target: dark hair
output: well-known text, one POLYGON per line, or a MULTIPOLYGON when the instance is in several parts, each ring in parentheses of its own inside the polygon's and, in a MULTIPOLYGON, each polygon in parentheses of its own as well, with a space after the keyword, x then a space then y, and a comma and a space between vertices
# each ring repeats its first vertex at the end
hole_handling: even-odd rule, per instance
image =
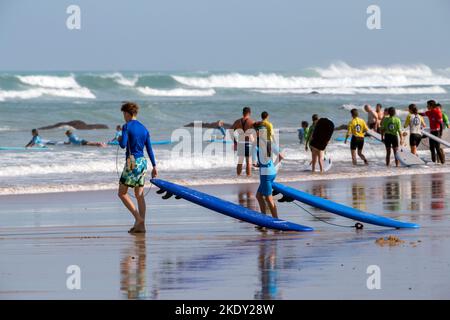
POLYGON ((306 121, 302 121, 301 124, 302 128, 303 126, 308 127, 309 125, 310 124, 306 121))
POLYGON ((317 121, 319 118, 320 117, 316 114, 313 114, 312 117, 312 121, 317 121))
POLYGON ((35 134, 39 134, 37 129, 32 129, 32 134, 37 133, 35 134))
POLYGON ((268 112, 264 111, 261 113, 261 118, 264 120, 265 119, 269 116, 268 112))
POLYGON ((124 112, 125 112, 133 116, 137 115, 139 108, 138 104, 137 104, 133 102, 125 102, 122 104, 121 111, 124 112))
POLYGON ((377 108, 379 105, 380 109, 382 108, 382 104, 378 103, 376 105, 377 108))
POLYGON ((412 111, 412 110, 415 106, 417 110, 417 108, 415 104, 410 104, 408 107, 409 111, 413 112, 412 111))
POLYGON ((244 107, 243 110, 243 115, 246 116, 246 115, 251 113, 251 108, 249 107, 244 107))
POLYGON ((394 116, 395 116, 396 111, 394 107, 390 107, 388 110, 388 112, 391 117, 394 116))
POLYGON ((390 112, 389 111, 389 108, 384 108, 383 112, 386 113, 390 112))
POLYGON ((436 107, 436 101, 434 100, 431 100, 427 101, 427 106, 429 106, 433 108, 436 107))
POLYGON ((72 134, 72 131, 70 130, 68 130, 64 133, 67 135, 72 134))
POLYGON ((418 115, 418 109, 416 105, 415 104, 411 104, 409 107, 410 112, 416 115, 417 113, 418 115))
POLYGON ((438 103, 437 102, 436 107, 442 107, 440 103, 438 103))
POLYGON ((354 108, 355 109, 351 109, 351 112, 350 110, 352 117, 358 117, 358 110, 354 108))

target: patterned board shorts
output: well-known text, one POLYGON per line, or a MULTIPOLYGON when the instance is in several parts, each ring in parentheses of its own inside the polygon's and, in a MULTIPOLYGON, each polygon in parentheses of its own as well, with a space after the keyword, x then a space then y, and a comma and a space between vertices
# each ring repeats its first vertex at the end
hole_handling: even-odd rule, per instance
POLYGON ((132 170, 128 169, 126 163, 120 178, 120 183, 129 187, 135 188, 136 187, 143 187, 145 182, 145 178, 147 170, 147 161, 144 157, 140 157, 135 160, 136 164, 135 168, 132 170))

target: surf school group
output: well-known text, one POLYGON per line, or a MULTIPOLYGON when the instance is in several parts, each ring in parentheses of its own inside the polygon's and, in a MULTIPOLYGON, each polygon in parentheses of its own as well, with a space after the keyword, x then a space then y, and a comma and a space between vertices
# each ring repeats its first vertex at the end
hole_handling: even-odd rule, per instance
MULTIPOLYGON (((244 107, 240 118, 235 121, 231 127, 234 149, 237 154, 236 174, 241 176, 245 163, 245 174, 250 177, 253 169, 258 169, 260 181, 256 196, 262 214, 270 213, 274 219, 278 218, 277 206, 272 195, 274 182, 276 178, 278 166, 284 157, 274 140, 274 129, 268 112, 262 111, 260 120, 253 120, 251 107, 244 107)), ((135 222, 129 233, 145 232, 145 221, 146 207, 144 193, 144 185, 147 172, 147 161, 144 154, 145 148, 153 168, 151 175, 153 180, 157 175, 156 162, 151 143, 150 134, 146 127, 137 120, 139 106, 132 102, 124 102, 121 108, 125 122, 124 126, 117 125, 115 136, 107 144, 116 144, 126 151, 126 163, 120 178, 118 196, 134 218, 135 222), (129 188, 133 188, 137 203, 136 208, 128 193, 129 188)), ((382 109, 382 104, 378 104, 375 111, 368 105, 363 106, 368 115, 368 122, 359 117, 358 109, 352 109, 350 113, 352 118, 348 123, 345 144, 350 136, 350 147, 353 165, 357 164, 356 154, 368 165, 368 159, 363 155, 364 139, 367 134, 379 139, 384 143, 386 150, 386 165, 390 166, 391 151, 392 149, 397 167, 399 162, 398 150, 403 141, 402 122, 396 115, 395 107, 382 109)), ((403 127, 408 128, 411 153, 417 156, 417 147, 427 126, 423 117, 429 118, 430 133, 429 131, 431 156, 433 162, 445 163, 445 156, 438 140, 442 135, 442 131, 449 126, 448 118, 442 110, 442 106, 430 99, 427 103, 427 111, 419 112, 418 107, 412 103, 409 107, 409 112, 403 127)), ((318 162, 321 174, 324 172, 324 153, 334 131, 334 123, 329 119, 313 114, 310 127, 306 121, 302 121, 298 134, 299 142, 305 144, 305 150, 311 150, 311 169, 314 174, 318 162)), ((70 129, 65 132, 68 139, 65 144, 105 147, 106 143, 87 141, 78 137, 70 129)), ((32 129, 33 138, 25 147, 41 146, 58 143, 41 139, 37 129, 32 129)), ((226 131, 223 127, 223 122, 219 120, 217 128, 222 132, 224 140, 226 131)))

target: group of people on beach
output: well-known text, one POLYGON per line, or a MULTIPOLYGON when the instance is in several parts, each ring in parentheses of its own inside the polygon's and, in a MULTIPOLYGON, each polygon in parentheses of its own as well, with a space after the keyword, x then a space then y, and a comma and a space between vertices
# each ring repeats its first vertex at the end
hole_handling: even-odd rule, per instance
MULTIPOLYGON (((278 217, 277 208, 272 195, 272 187, 277 175, 277 164, 283 160, 283 156, 274 140, 274 128, 267 111, 262 111, 260 120, 252 120, 250 107, 243 107, 242 117, 236 120, 231 127, 234 149, 237 154, 238 160, 236 171, 238 176, 242 174, 244 162, 246 175, 251 176, 253 168, 258 168, 260 181, 256 195, 261 213, 266 214, 268 210, 274 218, 278 217)), ((140 233, 145 232, 145 223, 146 207, 144 193, 144 185, 147 168, 147 161, 144 155, 145 148, 152 165, 151 177, 155 178, 158 173, 154 154, 151 143, 150 134, 143 124, 136 119, 140 107, 134 102, 126 102, 122 104, 121 109, 125 122, 124 126, 117 126, 115 136, 110 142, 126 149, 126 163, 120 178, 118 196, 136 220, 129 233, 140 233), (128 194, 128 188, 133 188, 137 203, 137 208, 128 194)), ((357 165, 357 154, 367 166, 369 160, 363 155, 364 139, 369 131, 380 134, 386 148, 386 166, 390 165, 391 150, 396 153, 403 141, 402 124, 400 119, 396 115, 396 109, 392 107, 383 109, 378 103, 374 112, 369 105, 363 106, 368 115, 367 122, 359 117, 358 109, 352 109, 350 113, 352 118, 348 124, 344 143, 351 137, 350 146, 353 164, 357 165)), ((403 127, 409 129, 409 140, 412 153, 417 155, 417 148, 422 138, 422 131, 426 126, 423 116, 429 117, 430 133, 441 138, 443 129, 449 127, 448 117, 442 111, 442 106, 431 99, 427 103, 427 111, 421 113, 415 104, 409 105, 409 112, 403 127)), ((323 172, 323 154, 325 147, 319 150, 311 145, 320 116, 314 113, 311 126, 306 121, 302 122, 298 134, 299 142, 305 144, 305 151, 311 149, 313 166, 313 172, 315 161, 319 158, 320 171, 323 172)), ((430 139, 430 149, 433 162, 445 163, 445 155, 438 142, 430 139)), ((104 143, 86 141, 77 137, 72 131, 68 130, 65 135, 69 138, 66 144, 95 146, 104 147, 104 143)), ((43 144, 37 130, 33 129, 32 133, 33 137, 26 147, 43 144)), ((225 137, 226 131, 221 130, 225 137)), ((396 158, 396 165, 400 164, 396 158)))

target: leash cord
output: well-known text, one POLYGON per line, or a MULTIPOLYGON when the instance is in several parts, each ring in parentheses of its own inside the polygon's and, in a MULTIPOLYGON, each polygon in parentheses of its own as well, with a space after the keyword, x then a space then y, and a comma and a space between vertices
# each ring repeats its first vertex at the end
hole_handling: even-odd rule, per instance
POLYGON ((324 223, 335 226, 339 227, 350 228, 355 228, 355 226, 353 225, 350 226, 346 225, 341 225, 332 223, 325 220, 319 217, 318 217, 302 206, 296 202, 293 202, 293 204, 294 204, 302 209, 316 219, 324 223))

